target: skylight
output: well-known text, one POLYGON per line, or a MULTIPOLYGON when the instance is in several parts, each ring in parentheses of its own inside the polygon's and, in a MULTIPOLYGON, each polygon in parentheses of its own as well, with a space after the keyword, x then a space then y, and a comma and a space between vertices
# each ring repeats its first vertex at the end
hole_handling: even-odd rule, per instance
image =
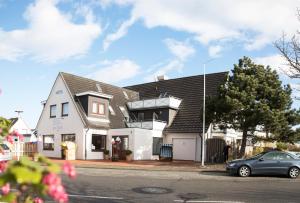
POLYGON ((126 99, 128 100, 129 99, 128 95, 126 91, 123 91, 123 93, 126 99))
POLYGON ((109 105, 109 110, 111 115, 116 115, 114 110, 113 110, 112 106, 109 105))
POLYGON ((102 89, 100 85, 100 84, 97 83, 96 86, 98 92, 102 93, 102 89))

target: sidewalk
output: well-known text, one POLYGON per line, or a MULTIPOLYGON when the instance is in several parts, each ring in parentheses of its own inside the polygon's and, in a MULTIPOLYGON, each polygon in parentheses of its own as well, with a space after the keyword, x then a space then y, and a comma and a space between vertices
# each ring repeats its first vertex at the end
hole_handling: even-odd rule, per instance
MULTIPOLYGON (((115 169, 138 170, 161 171, 183 171, 187 172, 208 171, 225 171, 225 164, 208 164, 204 167, 201 167, 201 164, 190 161, 174 161, 170 162, 162 161, 151 161, 153 160, 145 161, 133 161, 129 162, 123 161, 113 162, 110 160, 76 160, 68 162, 72 163, 76 168, 88 168, 111 169, 115 169)), ((61 164, 66 160, 56 159, 50 159, 59 164, 61 164)))

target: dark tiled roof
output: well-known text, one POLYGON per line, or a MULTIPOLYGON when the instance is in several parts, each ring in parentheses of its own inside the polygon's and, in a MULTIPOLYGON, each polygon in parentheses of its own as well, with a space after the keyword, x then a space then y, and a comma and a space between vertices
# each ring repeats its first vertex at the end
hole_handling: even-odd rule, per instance
POLYGON ((124 117, 122 113, 119 108, 120 105, 126 107, 126 102, 138 99, 138 93, 131 90, 126 89, 108 84, 100 82, 90 79, 66 73, 60 73, 74 98, 81 115, 88 127, 93 128, 103 128, 103 125, 99 125, 97 122, 93 122, 88 120, 84 111, 81 105, 78 101, 75 96, 78 93, 87 92, 85 91, 90 91, 99 92, 95 84, 100 84, 101 89, 104 94, 112 95, 114 97, 110 100, 110 104, 115 112, 116 115, 112 115, 111 116, 109 112, 109 117, 110 121, 109 128, 122 128, 126 127, 124 121, 124 117), (127 101, 123 92, 125 90, 129 98, 127 101))
POLYGON ((11 118, 9 119, 11 122, 10 126, 13 126, 18 120, 18 118, 11 118))
MULTIPOLYGON (((175 118, 170 127, 165 130, 168 132, 184 132, 197 133, 202 132, 202 117, 203 95, 203 75, 194 76, 174 79, 160 81, 137 85, 126 87, 125 88, 139 92, 140 98, 141 99, 153 98, 158 96, 162 93, 167 92, 169 95, 183 99, 178 112, 175 118)), ((219 87, 225 80, 227 72, 219 72, 221 73, 206 74, 206 95, 211 96, 216 95, 219 87)))

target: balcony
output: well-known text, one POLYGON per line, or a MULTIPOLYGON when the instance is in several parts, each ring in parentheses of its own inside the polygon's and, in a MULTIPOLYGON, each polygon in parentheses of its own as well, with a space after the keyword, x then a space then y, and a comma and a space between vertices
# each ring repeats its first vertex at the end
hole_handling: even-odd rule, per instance
POLYGON ((128 109, 131 110, 152 109, 159 108, 167 108, 178 109, 180 105, 182 100, 178 98, 170 96, 168 97, 158 98, 141 100, 129 102, 127 102, 128 109))
POLYGON ((128 129, 129 128, 137 128, 153 130, 163 130, 165 127, 167 123, 165 121, 151 120, 149 121, 133 121, 127 122, 128 129))

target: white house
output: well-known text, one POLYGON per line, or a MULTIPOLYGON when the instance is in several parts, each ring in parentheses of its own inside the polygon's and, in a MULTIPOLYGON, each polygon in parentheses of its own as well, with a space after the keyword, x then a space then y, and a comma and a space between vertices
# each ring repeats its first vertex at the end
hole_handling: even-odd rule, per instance
POLYGON ((23 135, 24 137, 24 142, 36 142, 37 140, 36 136, 34 135, 33 131, 26 123, 23 118, 19 115, 18 116, 18 117, 10 119, 11 123, 10 129, 9 132, 10 133, 14 131, 15 131, 23 135))
MULTIPOLYGON (((166 80, 161 79, 156 82, 142 84, 123 88, 66 73, 59 73, 50 92, 48 99, 43 103, 44 107, 37 125, 38 147, 39 152, 47 156, 61 158, 61 145, 62 141, 71 141, 77 144, 76 159, 103 159, 103 151, 107 149, 112 153, 112 140, 121 139, 120 148, 118 152, 120 159, 125 158, 125 150, 132 150, 134 160, 145 160, 158 159, 160 143, 173 144, 173 159, 201 161, 202 121, 203 75, 166 80)), ((219 86, 224 80, 226 73, 206 74, 207 95, 215 95, 219 86)), ((210 127, 206 125, 206 130, 210 127)))

